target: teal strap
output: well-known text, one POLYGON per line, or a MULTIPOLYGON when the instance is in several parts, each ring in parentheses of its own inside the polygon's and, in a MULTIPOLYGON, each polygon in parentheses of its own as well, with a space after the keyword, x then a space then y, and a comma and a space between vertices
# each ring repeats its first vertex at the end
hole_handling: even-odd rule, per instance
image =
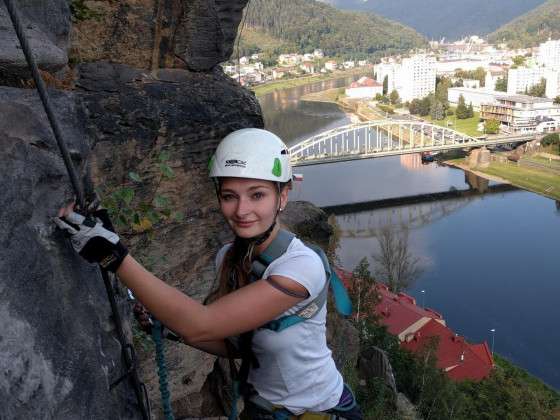
POLYGON ((156 361, 158 369, 159 385, 165 420, 174 420, 174 416, 172 410, 170 400, 170 394, 167 379, 167 374, 168 374, 165 360, 164 347, 162 336, 162 326, 161 322, 154 318, 154 323, 152 329, 152 337, 155 344, 156 354, 156 361))
POLYGON ((234 379, 232 384, 233 386, 232 405, 230 413, 228 420, 237 420, 238 415, 237 410, 237 406, 239 398, 239 381, 234 379))

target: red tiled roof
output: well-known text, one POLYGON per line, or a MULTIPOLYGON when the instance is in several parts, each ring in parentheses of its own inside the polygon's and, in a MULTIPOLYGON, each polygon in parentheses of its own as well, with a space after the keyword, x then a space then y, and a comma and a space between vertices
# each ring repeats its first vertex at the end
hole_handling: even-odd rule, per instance
MULTIPOLYGON (((441 314, 432 309, 418 307, 414 298, 405 293, 393 294, 384 283, 376 283, 376 289, 379 298, 379 302, 375 310, 380 316, 380 320, 387 328, 390 333, 397 336, 419 321, 423 320, 416 331, 411 331, 401 343, 402 347, 414 352, 420 351, 435 339, 438 343, 436 358, 438 367, 446 371, 450 378, 456 380, 482 380, 490 374, 493 366, 493 359, 486 342, 479 344, 470 344, 463 337, 459 336, 446 326, 441 314)), ((335 268, 340 278, 348 289, 352 290, 352 273, 339 268, 335 268)))
POLYGON ((434 320, 431 320, 416 332, 408 337, 402 344, 403 347, 413 352, 419 352, 435 340, 437 344, 436 358, 438 368, 445 370, 450 378, 456 380, 481 380, 489 375, 493 366, 493 361, 487 347, 486 343, 475 345, 470 344, 462 337, 455 334, 452 330, 447 327, 442 325, 434 320))

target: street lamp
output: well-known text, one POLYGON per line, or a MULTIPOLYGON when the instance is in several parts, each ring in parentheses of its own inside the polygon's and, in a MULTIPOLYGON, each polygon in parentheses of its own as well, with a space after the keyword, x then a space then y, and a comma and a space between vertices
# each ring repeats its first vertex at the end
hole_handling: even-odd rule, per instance
POLYGON ((491 349, 492 357, 494 354, 494 350, 495 334, 495 329, 493 328, 489 330, 492 334, 492 340, 491 349))
POLYGON ((425 308, 425 290, 421 290, 422 298, 422 307, 425 308))

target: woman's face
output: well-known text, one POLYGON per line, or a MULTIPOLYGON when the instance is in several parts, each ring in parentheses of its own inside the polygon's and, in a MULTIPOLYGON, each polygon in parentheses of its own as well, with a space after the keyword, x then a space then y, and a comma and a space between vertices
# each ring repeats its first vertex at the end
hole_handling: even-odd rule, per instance
POLYGON ((272 224, 279 208, 284 208, 287 201, 288 189, 285 187, 278 198, 278 192, 277 185, 270 181, 257 180, 244 178, 224 178, 221 182, 221 186, 219 198, 221 210, 226 220, 237 236, 244 238, 250 238, 261 234, 267 230, 272 224))

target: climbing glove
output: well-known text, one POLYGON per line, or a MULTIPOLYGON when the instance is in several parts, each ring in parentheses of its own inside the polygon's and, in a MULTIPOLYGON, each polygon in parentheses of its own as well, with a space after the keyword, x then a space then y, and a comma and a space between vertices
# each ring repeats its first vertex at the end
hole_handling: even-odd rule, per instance
POLYGON ((70 235, 73 248, 85 259, 91 263, 97 263, 103 268, 114 273, 128 254, 128 250, 121 242, 111 222, 106 209, 100 209, 91 214, 93 215, 85 217, 77 212, 72 212, 65 216, 54 218, 56 225, 70 235))

